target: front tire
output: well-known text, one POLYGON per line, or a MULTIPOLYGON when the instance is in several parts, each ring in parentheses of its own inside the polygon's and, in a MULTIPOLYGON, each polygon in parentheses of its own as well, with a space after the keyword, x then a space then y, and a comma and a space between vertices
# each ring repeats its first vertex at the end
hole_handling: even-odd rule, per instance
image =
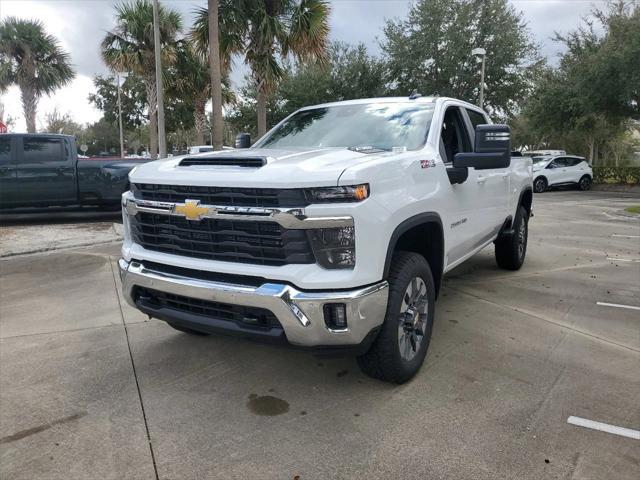
POLYGON ((378 336, 367 353, 356 359, 362 371, 369 376, 388 382, 400 384, 407 382, 418 372, 424 361, 431 338, 435 308, 435 287, 430 267, 424 257, 416 253, 400 251, 394 254, 388 279, 389 285, 389 294, 385 318, 378 336))
POLYGON ((495 243, 495 256, 497 264, 500 268, 508 270, 519 270, 523 264, 525 259, 528 239, 528 211, 520 205, 513 223, 513 234, 497 239, 495 243))
POLYGON ((582 191, 586 191, 590 189, 591 188, 592 180, 590 176, 586 175, 584 175, 580 180, 578 184, 578 188, 582 191))
POLYGON ((548 185, 546 178, 542 177, 538 177, 540 178, 535 179, 533 187, 534 187, 534 192, 537 193, 541 193, 545 191, 547 189, 548 185))

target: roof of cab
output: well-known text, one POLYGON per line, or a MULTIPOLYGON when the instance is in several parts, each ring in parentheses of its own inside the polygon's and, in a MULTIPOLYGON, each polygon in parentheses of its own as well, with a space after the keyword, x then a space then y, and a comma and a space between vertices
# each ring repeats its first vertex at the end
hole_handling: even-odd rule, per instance
POLYGON ((302 111, 310 109, 349 105, 353 105, 373 103, 410 103, 433 104, 439 101, 453 101, 458 102, 463 105, 478 109, 477 105, 474 105, 462 100, 448 97, 430 96, 421 96, 414 98, 410 98, 408 95, 403 97, 382 97, 368 98, 331 102, 304 107, 300 109, 302 111))
POLYGON ((52 133, 41 132, 37 133, 25 133, 23 132, 19 133, 15 133, 9 132, 7 133, 0 133, 0 135, 13 136, 26 136, 45 137, 68 138, 75 138, 71 135, 52 133))

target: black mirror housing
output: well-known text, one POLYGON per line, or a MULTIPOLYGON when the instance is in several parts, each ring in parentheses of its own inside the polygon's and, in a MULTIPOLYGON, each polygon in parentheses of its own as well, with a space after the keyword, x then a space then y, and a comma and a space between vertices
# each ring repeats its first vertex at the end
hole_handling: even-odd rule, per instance
POLYGON ((236 136, 235 144, 235 148, 238 149, 249 148, 251 145, 251 138, 249 133, 241 133, 236 136))
POLYGON ((453 166, 457 168, 474 168, 478 170, 486 169, 509 168, 511 160, 511 149, 510 126, 499 124, 482 124, 475 127, 475 144, 473 153, 459 153, 454 156, 453 166))

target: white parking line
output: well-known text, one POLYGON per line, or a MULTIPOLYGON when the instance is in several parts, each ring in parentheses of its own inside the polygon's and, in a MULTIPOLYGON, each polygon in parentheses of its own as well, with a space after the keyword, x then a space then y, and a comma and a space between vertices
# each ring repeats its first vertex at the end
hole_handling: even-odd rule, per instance
POLYGON ((630 309, 635 310, 640 310, 640 307, 636 306, 624 305, 611 303, 601 302, 596 302, 596 304, 600 306, 604 306, 622 308, 630 309))
POLYGON ((599 422, 586 419, 579 417, 571 416, 567 419, 567 423, 574 425, 592 429, 626 437, 638 440, 640 440, 640 431, 599 422))
POLYGON ((615 234, 610 235, 613 237, 630 238, 640 238, 640 236, 636 235, 629 235, 615 234))
POLYGON ((632 259, 620 258, 606 257, 607 260, 615 261, 628 262, 640 262, 640 260, 638 259, 632 259))

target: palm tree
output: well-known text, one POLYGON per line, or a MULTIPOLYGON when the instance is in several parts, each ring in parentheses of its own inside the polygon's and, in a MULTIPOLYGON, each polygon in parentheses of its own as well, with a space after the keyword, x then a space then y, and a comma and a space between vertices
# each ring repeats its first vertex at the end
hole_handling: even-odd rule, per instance
POLYGON ((212 98, 212 115, 211 119, 212 129, 212 144, 215 150, 221 150, 223 145, 222 88, 222 78, 219 43, 219 25, 218 20, 219 0, 208 0, 208 8, 212 13, 208 20, 209 38, 209 59, 210 81, 210 91, 212 98))
MULTIPOLYGON (((145 84, 148 107, 150 146, 150 153, 152 158, 156 158, 158 147, 157 111, 157 95, 155 73, 154 42, 153 27, 153 6, 149 0, 135 0, 130 3, 126 3, 116 6, 116 27, 111 31, 107 33, 101 44, 101 52, 103 60, 113 72, 129 72, 140 76, 145 84)), ((174 63, 176 59, 176 36, 182 27, 182 20, 180 15, 176 10, 166 9, 161 6, 159 10, 159 15, 162 61, 163 66, 168 66, 174 63)))
MULTIPOLYGON (((183 40, 178 43, 177 58, 169 84, 169 94, 190 101, 193 106, 194 122, 196 133, 196 145, 204 145, 204 134, 206 127, 206 121, 205 108, 206 104, 211 97, 211 91, 212 83, 210 79, 210 73, 209 66, 205 58, 195 50, 191 42, 183 40)), ((228 75, 224 75, 220 84, 221 105, 235 102, 235 97, 228 83, 228 75)), ((220 128, 223 125, 220 120, 220 128)))
MULTIPOLYGON (((220 56, 222 64, 228 66, 233 54, 244 52, 245 62, 250 66, 257 93, 258 136, 262 136, 266 131, 266 108, 267 98, 273 91, 285 73, 277 58, 285 58, 290 54, 302 61, 313 59, 324 61, 327 56, 329 4, 324 0, 220 0, 218 17, 219 21, 220 56)), ((198 9, 192 34, 200 50, 206 50, 208 43, 208 10, 198 9)))
POLYGON ((59 88, 69 83, 75 76, 68 53, 61 49, 56 38, 46 33, 43 24, 38 21, 18 19, 14 17, 8 17, 0 22, 0 92, 4 92, 10 85, 17 84, 20 88, 24 115, 29 133, 34 133, 36 128, 35 121, 38 101, 42 95, 49 95, 59 88))

